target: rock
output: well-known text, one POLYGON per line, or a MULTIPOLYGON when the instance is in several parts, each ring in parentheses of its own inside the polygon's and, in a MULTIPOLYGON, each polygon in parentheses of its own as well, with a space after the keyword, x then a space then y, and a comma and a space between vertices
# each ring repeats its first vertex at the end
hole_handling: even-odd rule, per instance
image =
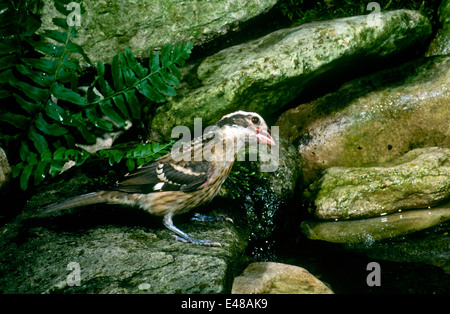
POLYGON ((449 230, 450 224, 448 221, 434 227, 406 236, 402 236, 391 239, 367 242, 355 242, 344 244, 343 247, 347 250, 368 256, 373 259, 413 263, 411 262, 422 263, 426 263, 443 269, 446 274, 450 274, 450 255, 449 251, 450 243, 449 230))
POLYGON ((261 175, 265 177, 269 182, 271 190, 276 194, 278 198, 285 201, 291 199, 296 191, 297 183, 301 181, 302 167, 302 157, 293 145, 283 138, 276 137, 277 147, 270 147, 267 149, 272 149, 277 151, 268 151, 266 154, 262 149, 259 153, 259 158, 261 165, 261 175))
POLYGON ((353 219, 378 216, 396 212, 395 211, 416 208, 424 208, 436 205, 450 198, 450 148, 433 148, 414 149, 395 162, 389 165, 373 167, 334 167, 326 169, 323 176, 309 187, 305 194, 314 204, 314 215, 321 219, 353 219))
POLYGON ((450 0, 443 0, 438 10, 439 21, 440 21, 442 27, 438 30, 436 35, 431 44, 425 56, 442 55, 446 55, 450 54, 450 0))
POLYGON ((302 222, 301 228, 304 234, 309 238, 313 240, 319 240, 338 243, 359 242, 367 242, 372 243, 379 240, 408 234, 432 227, 450 220, 450 202, 449 204, 429 209, 405 211, 380 217, 347 221, 322 222, 312 221, 306 221, 302 222))
POLYGON ((0 190, 1 188, 2 190, 9 180, 11 174, 11 170, 6 154, 2 148, 0 148, 0 190))
POLYGON ((280 126, 280 136, 285 138, 296 144, 304 160, 303 175, 305 183, 309 183, 325 169, 336 166, 347 167, 367 166, 391 161, 415 148, 437 146, 450 148, 450 105, 450 57, 435 57, 410 62, 393 69, 384 70, 372 75, 350 81, 334 92, 285 112, 275 124, 280 126))
MULTIPOLYGON (((115 1, 99 0, 84 0, 83 4, 84 12, 80 18, 79 37, 74 41, 82 46, 85 52, 94 64, 99 61, 110 62, 117 53, 129 48, 140 58, 148 57, 151 50, 161 48, 168 43, 178 43, 192 40, 195 45, 201 45, 238 28, 242 23, 268 11, 276 4, 278 0, 250 0, 245 2, 234 0, 223 1, 189 0, 184 1, 168 0, 149 0, 133 1, 121 0, 115 1)), ((55 29, 51 19, 59 15, 54 7, 53 1, 46 0, 41 12, 42 18, 42 29, 55 29)))
POLYGON ((333 291, 302 267, 271 262, 260 262, 250 264, 244 271, 242 275, 235 278, 233 283, 232 290, 232 294, 333 294, 333 291))
MULTIPOLYGON (((202 212, 213 215, 222 214, 233 219, 234 223, 228 221, 208 223, 189 221, 194 212, 201 212, 201 208, 185 215, 176 216, 173 221, 177 227, 199 239, 208 239, 222 243, 222 247, 204 247, 175 241, 172 237, 173 233, 163 226, 162 219, 135 208, 110 205, 95 205, 58 212, 51 216, 33 217, 34 213, 43 205, 76 195, 103 188, 113 182, 120 173, 120 165, 116 165, 113 172, 106 161, 88 160, 83 166, 70 169, 35 189, 33 196, 28 200, 22 215, 0 227, 0 293, 227 293, 231 291, 232 280, 243 267, 243 257, 247 244, 248 235, 245 225, 245 211, 240 212, 238 208, 224 208, 219 199, 214 199, 202 212), (80 286, 70 286, 78 268, 80 272, 80 286)), ((16 200, 8 206, 16 206, 21 203, 16 200)))
POLYGON ((239 268, 246 244, 231 222, 222 222, 205 225, 201 223, 178 223, 178 227, 198 238, 209 238, 221 242, 222 247, 206 247, 177 242, 171 236, 171 232, 163 227, 160 219, 153 219, 156 225, 151 228, 139 222, 146 221, 152 222, 152 217, 136 214, 131 209, 119 210, 109 207, 102 210, 94 210, 62 215, 56 218, 23 221, 21 226, 11 223, 0 228, 2 235, 0 242, 2 249, 0 253, 0 293, 22 294, 61 293, 67 294, 80 293, 152 293, 229 293, 235 270, 239 268))
POLYGON ((169 99, 168 103, 158 108, 151 125, 152 136, 157 139, 169 139, 173 126, 180 125, 192 127, 194 117, 202 117, 204 126, 215 123, 223 114, 239 109, 258 112, 266 117, 278 111, 313 84, 317 86, 333 73, 341 76, 343 71, 351 71, 358 64, 366 64, 404 52, 422 43, 429 36, 431 29, 429 21, 418 12, 405 10, 382 12, 374 25, 367 15, 306 24, 292 28, 279 30, 258 39, 224 49, 202 61, 198 66, 193 68, 195 72, 185 76, 189 78, 189 82, 177 90, 178 96, 169 99))

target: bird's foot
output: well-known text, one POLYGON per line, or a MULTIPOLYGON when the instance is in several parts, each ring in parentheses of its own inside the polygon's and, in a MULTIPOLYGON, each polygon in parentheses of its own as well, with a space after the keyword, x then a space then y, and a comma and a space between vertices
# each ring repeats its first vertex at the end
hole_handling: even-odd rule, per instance
POLYGON ((229 221, 233 223, 233 221, 232 219, 221 214, 220 214, 216 216, 210 216, 202 214, 196 213, 195 213, 191 220, 203 222, 207 222, 224 221, 229 221))
POLYGON ((222 245, 218 242, 214 242, 209 240, 198 240, 190 237, 186 238, 175 235, 172 236, 176 239, 175 240, 186 243, 191 243, 199 245, 212 246, 220 246, 222 245))

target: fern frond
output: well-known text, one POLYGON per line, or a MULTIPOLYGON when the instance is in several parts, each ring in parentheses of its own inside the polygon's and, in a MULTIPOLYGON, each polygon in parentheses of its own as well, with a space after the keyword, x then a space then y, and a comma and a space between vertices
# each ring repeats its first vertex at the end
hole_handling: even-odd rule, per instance
MULTIPOLYGON (((189 57, 193 46, 192 42, 174 46, 168 44, 159 53, 152 53, 147 67, 140 63, 129 49, 113 58, 109 74, 101 61, 96 65, 97 74, 93 82, 82 92, 78 79, 82 72, 78 58, 80 56, 90 65, 90 60, 79 45, 73 41, 78 35, 76 27, 67 21, 67 5, 77 3, 81 4, 82 0, 53 0, 56 8, 65 18, 57 17, 53 19, 53 24, 59 28, 55 30, 45 30, 37 34, 41 22, 36 13, 38 0, 11 0, 6 4, 0 4, 0 36, 5 39, 0 45, 0 96, 3 100, 0 109, 0 146, 7 148, 7 154, 13 169, 13 176, 20 178, 20 185, 25 191, 31 179, 37 185, 49 175, 53 176, 60 172, 67 161, 75 161, 76 165, 82 164, 91 154, 80 148, 76 143, 84 142, 92 145, 102 133, 124 129, 128 121, 140 120, 152 104, 165 102, 167 97, 176 95, 175 87, 180 83, 181 73, 177 66, 182 66, 189 57)), ((114 152, 100 153, 112 163, 126 159, 129 169, 151 157, 137 157, 127 152, 120 153, 114 152)), ((151 150, 152 156, 157 153, 151 150)))

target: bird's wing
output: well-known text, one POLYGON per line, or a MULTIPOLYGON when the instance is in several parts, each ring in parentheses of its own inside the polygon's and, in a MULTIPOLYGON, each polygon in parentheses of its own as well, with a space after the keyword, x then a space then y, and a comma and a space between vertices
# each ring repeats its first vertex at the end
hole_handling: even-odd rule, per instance
POLYGON ((115 190, 130 193, 142 193, 146 194, 154 192, 167 191, 192 191, 199 188, 208 181, 214 169, 213 164, 205 161, 174 161, 169 154, 149 163, 145 164, 126 176, 125 180, 117 183, 111 190, 115 190))

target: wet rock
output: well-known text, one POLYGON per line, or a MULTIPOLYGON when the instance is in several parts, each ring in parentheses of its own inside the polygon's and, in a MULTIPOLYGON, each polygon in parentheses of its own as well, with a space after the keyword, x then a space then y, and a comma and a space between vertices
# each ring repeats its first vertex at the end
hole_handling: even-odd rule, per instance
POLYGON ((310 239, 337 243, 360 242, 371 242, 408 234, 432 227, 450 220, 450 203, 439 207, 428 209, 404 211, 397 213, 374 218, 362 219, 347 221, 319 222, 315 221, 304 221, 301 226, 303 233, 310 239))
POLYGON ((371 258, 375 259, 399 262, 412 262, 429 264, 443 269, 446 274, 450 274, 450 251, 449 253, 450 242, 449 231, 450 223, 448 222, 405 236, 396 237, 396 238, 377 241, 363 242, 355 242, 343 244, 346 250, 353 251, 367 256, 371 258))
POLYGON ((268 152, 260 151, 258 156, 261 164, 261 175, 268 180, 271 190, 276 194, 278 198, 285 201, 291 199, 296 191, 297 183, 301 181, 302 169, 302 157, 294 146, 285 139, 277 137, 277 147, 268 147, 269 151, 268 152))
POLYGON ((220 241, 223 247, 206 247, 177 242, 171 236, 171 232, 163 227, 160 219, 153 220, 154 225, 149 228, 141 221, 152 221, 152 217, 147 217, 133 212, 108 208, 101 210, 87 210, 54 218, 22 221, 21 226, 11 223, 1 227, 0 278, 0 293, 168 293, 225 293, 230 291, 235 271, 239 268, 246 243, 231 223, 220 222, 206 225, 199 223, 178 223, 178 227, 198 238, 220 241))
POLYGON ((303 268, 296 266, 271 262, 251 263, 244 271, 242 275, 235 278, 233 283, 232 294, 331 294, 334 292, 323 283, 303 268))
POLYGON ((402 210, 416 208, 424 208, 438 204, 450 198, 450 148, 420 148, 409 152, 395 162, 388 165, 373 167, 334 167, 326 169, 323 176, 309 187, 305 194, 314 203, 313 208, 315 216, 321 219, 353 219, 378 216, 382 214, 387 214, 402 210))
POLYGON ((0 192, 1 194, 1 190, 5 185, 8 181, 11 174, 11 170, 6 154, 2 148, 0 148, 0 192))
POLYGON ((194 117, 202 117, 205 126, 213 123, 224 114, 239 109, 258 112, 266 117, 276 112, 313 84, 319 85, 322 80, 334 74, 355 69, 356 64, 369 64, 375 60, 399 54, 420 44, 430 35, 431 27, 429 21, 418 12, 405 10, 382 12, 375 24, 366 15, 306 24, 292 28, 279 30, 255 40, 227 48, 205 59, 188 75, 191 82, 178 89, 178 96, 169 99, 168 103, 158 108, 151 126, 155 139, 170 138, 172 129, 176 125, 192 126, 194 117))
MULTIPOLYGON (((26 202, 24 213, 15 220, 0 227, 0 293, 226 293, 231 291, 232 279, 243 266, 243 255, 247 245, 248 233, 239 217, 245 217, 245 212, 239 212, 239 208, 224 208, 219 199, 215 199, 205 208, 200 208, 191 213, 174 217, 174 223, 178 228, 199 239, 207 239, 221 243, 222 247, 204 247, 175 241, 172 237, 173 233, 163 226, 162 219, 135 208, 100 204, 58 212, 50 216, 34 217, 34 213, 43 205, 107 186, 120 173, 118 165, 112 175, 108 171, 107 163, 89 160, 82 167, 72 168, 37 188, 34 195, 26 202), (215 215, 222 214, 233 219, 234 223, 228 221, 207 223, 189 221, 195 211, 215 215), (73 284, 79 269, 79 286, 73 284)), ((18 206, 19 202, 15 202, 9 206, 18 206)))
MULTIPOLYGON (((133 1, 121 0, 117 1, 97 0, 86 0, 82 2, 85 10, 81 17, 79 31, 79 36, 75 41, 82 46, 86 53, 94 63, 99 61, 110 62, 115 54, 129 48, 139 57, 148 57, 151 50, 157 48, 161 48, 168 43, 178 43, 193 40, 195 45, 204 44, 237 28, 244 22, 266 12, 276 4, 277 0, 253 0, 244 2, 235 0, 221 1, 205 1, 189 0, 185 1, 165 0, 151 0, 133 1)), ((44 6, 42 11, 43 29, 55 29, 51 19, 60 15, 54 8, 53 1, 44 1, 44 6)))
POLYGON ((429 48, 426 54, 427 56, 440 55, 446 55, 450 54, 450 0, 443 0, 438 10, 438 14, 441 27, 438 31, 429 48))
POLYGON ((336 166, 347 167, 367 166, 391 161, 415 148, 437 146, 450 148, 450 130, 448 122, 450 118, 450 84, 450 57, 435 57, 415 61, 346 83, 339 90, 285 112, 276 123, 280 128, 280 136, 286 138, 296 144, 303 158, 303 175, 306 183, 310 183, 315 178, 325 169, 336 166))

